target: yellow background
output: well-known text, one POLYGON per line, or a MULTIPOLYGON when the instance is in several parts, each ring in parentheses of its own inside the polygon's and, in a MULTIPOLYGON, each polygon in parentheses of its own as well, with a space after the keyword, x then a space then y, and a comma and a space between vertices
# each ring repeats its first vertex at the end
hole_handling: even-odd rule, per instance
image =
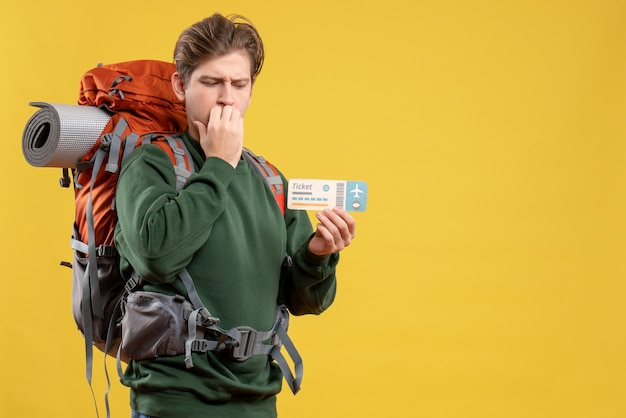
MULTIPOLYGON (((0 154, 3 186, 0 257, 2 267, 0 417, 95 417, 84 373, 84 350, 70 312, 70 272, 58 263, 70 259, 69 238, 73 212, 73 192, 58 187, 59 169, 35 168, 26 164, 21 151, 21 130, 34 111, 28 101, 75 103, 81 73, 97 64, 144 58, 170 60, 174 42, 181 29, 215 11, 246 14, 257 25, 267 46, 267 58, 246 121, 246 145, 276 163, 287 176, 366 180, 370 191, 367 212, 358 214, 358 239, 343 255, 337 301, 325 315, 292 319, 292 333, 305 360, 303 391, 294 398, 286 387, 278 399, 281 417, 331 417, 622 418, 626 416, 626 282, 626 4, 623 0, 487 1, 385 0, 355 1, 142 1, 110 2, 37 0, 5 3, 0 12, 0 114, 4 147, 0 154)), ((114 417, 130 417, 126 390, 116 380, 111 394, 114 417)), ((100 358, 95 365, 95 392, 102 411, 103 376, 100 358)))

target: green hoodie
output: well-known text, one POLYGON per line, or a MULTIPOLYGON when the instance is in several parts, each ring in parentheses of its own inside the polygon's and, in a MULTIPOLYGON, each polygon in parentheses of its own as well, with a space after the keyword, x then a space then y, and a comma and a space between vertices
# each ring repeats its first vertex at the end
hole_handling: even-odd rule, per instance
MULTIPOLYGON (((195 170, 181 191, 177 192, 173 164, 165 152, 155 145, 143 145, 131 153, 121 170, 116 197, 118 220, 115 236, 116 245, 122 257, 121 268, 127 278, 133 269, 148 283, 144 288, 151 291, 186 294, 176 274, 186 266, 202 300, 211 313, 220 319, 220 327, 248 326, 263 332, 272 327, 277 303, 285 303, 293 315, 320 314, 334 301, 336 285, 335 270, 339 255, 317 256, 308 251, 308 243, 313 233, 307 212, 287 210, 283 218, 272 194, 260 174, 242 158, 236 169, 219 158, 206 158, 198 142, 184 134, 184 139, 193 159, 195 170), (293 267, 285 270, 283 263, 286 253, 293 258, 293 267)), ((226 417, 276 417, 275 396, 281 389, 282 376, 277 366, 266 356, 256 356, 244 361, 234 361, 225 353, 209 352, 205 354, 193 354, 194 368, 186 369, 182 355, 130 362, 121 382, 131 388, 131 407, 141 413, 161 418, 226 417)))

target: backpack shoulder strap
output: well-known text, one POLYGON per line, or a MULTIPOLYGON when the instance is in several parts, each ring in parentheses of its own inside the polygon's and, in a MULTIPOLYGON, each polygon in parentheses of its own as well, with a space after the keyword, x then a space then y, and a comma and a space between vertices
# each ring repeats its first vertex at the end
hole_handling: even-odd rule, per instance
POLYGON ((151 143, 157 146, 166 152, 172 161, 176 175, 177 191, 180 191, 190 176, 195 170, 193 160, 181 136, 167 135, 161 138, 151 137, 144 138, 144 143, 151 143))
POLYGON ((277 169, 264 158, 253 153, 250 149, 244 148, 243 153, 244 158, 260 173, 265 182, 272 192, 283 215, 285 214, 285 197, 283 181, 277 169))

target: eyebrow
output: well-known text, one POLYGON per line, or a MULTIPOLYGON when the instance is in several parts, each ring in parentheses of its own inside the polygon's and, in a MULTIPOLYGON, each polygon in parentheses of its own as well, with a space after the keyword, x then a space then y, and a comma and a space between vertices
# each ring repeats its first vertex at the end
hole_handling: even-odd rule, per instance
MULTIPOLYGON (((207 80, 219 82, 223 82, 227 81, 227 77, 222 77, 206 75, 203 75, 199 77, 199 81, 207 81, 207 80)), ((250 78, 248 77, 244 77, 240 78, 236 78, 230 79, 230 83, 247 82, 245 83, 250 82, 250 78)))

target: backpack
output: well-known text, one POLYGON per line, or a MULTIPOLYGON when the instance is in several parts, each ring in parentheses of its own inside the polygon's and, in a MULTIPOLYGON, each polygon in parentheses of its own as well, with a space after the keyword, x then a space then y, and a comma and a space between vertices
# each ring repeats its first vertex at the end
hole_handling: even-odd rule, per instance
MULTIPOLYGON (((74 170, 75 216, 71 245, 74 250, 73 264, 72 309, 75 321, 84 336, 87 362, 87 379, 91 380, 92 344, 109 355, 117 349, 117 338, 113 318, 119 315, 118 301, 123 293, 125 282, 119 272, 119 257, 113 243, 113 234, 117 220, 114 205, 115 190, 120 168, 125 156, 137 146, 148 142, 160 146, 172 159, 182 183, 193 169, 182 140, 173 135, 186 129, 186 116, 183 104, 177 100, 169 85, 169 76, 174 72, 173 64, 156 61, 136 61, 110 65, 100 65, 84 74, 81 81, 78 105, 95 106, 110 112, 111 118, 94 145, 77 162, 74 170)), ((65 179, 61 185, 69 186, 68 172, 64 169, 65 179)))
MULTIPOLYGON (((184 106, 174 95, 170 82, 175 67, 172 63, 150 60, 139 60, 107 65, 101 65, 86 72, 81 80, 78 104, 82 106, 95 106, 110 112, 111 118, 95 143, 79 160, 72 170, 76 207, 71 246, 74 251, 72 263, 61 263, 72 268, 73 275, 72 296, 72 309, 75 322, 85 338, 86 368, 87 380, 91 384, 94 346, 105 353, 126 360, 119 347, 121 338, 119 323, 122 317, 122 300, 138 284, 133 280, 126 282, 119 272, 119 255, 115 248, 113 238, 117 218, 115 208, 115 191, 120 169, 125 158, 137 147, 148 143, 157 145, 167 153, 173 164, 179 191, 194 170, 192 159, 179 133, 186 129, 187 121, 184 106)), ((282 180, 278 171, 262 157, 245 148, 243 155, 260 173, 275 197, 281 212, 285 211, 285 196, 282 180)), ((65 188, 70 186, 69 169, 65 168, 61 183, 65 188)), ((187 287, 194 287, 190 277, 183 281, 187 287)), ((196 294, 192 288, 189 294, 196 294)), ((278 337, 287 340, 286 335, 278 337)))

